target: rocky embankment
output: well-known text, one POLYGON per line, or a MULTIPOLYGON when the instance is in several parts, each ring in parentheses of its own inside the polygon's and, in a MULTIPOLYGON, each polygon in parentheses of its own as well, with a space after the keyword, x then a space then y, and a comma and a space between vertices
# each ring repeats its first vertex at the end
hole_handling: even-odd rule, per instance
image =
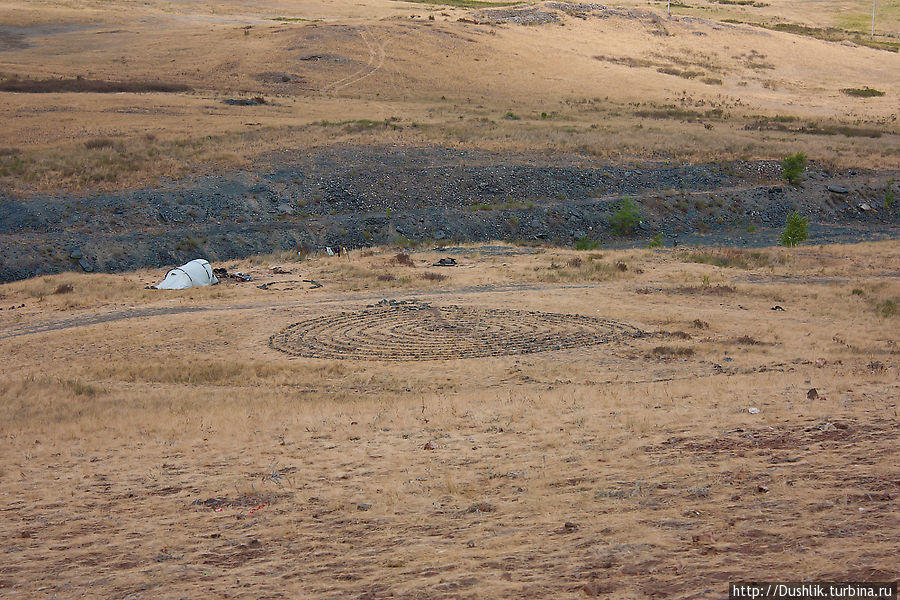
POLYGON ((178 264, 201 255, 213 261, 300 247, 312 249, 330 245, 354 247, 390 243, 406 244, 425 240, 468 241, 500 239, 568 244, 584 237, 608 245, 646 244, 649 238, 661 232, 667 245, 674 241, 754 245, 771 243, 789 211, 796 209, 810 218, 813 233, 831 241, 858 241, 876 235, 900 236, 900 201, 889 206, 892 195, 898 195, 900 174, 857 169, 833 173, 812 165, 802 186, 790 186, 781 180, 778 162, 749 162, 701 165, 641 164, 600 164, 581 157, 491 153, 434 148, 330 147, 307 153, 270 155, 257 170, 164 183, 152 188, 106 195, 41 197, 24 199, 0 198, 0 247, 3 251, 0 282, 74 269, 105 271, 178 264), (634 198, 643 220, 631 237, 616 236, 609 222, 624 197, 634 198))

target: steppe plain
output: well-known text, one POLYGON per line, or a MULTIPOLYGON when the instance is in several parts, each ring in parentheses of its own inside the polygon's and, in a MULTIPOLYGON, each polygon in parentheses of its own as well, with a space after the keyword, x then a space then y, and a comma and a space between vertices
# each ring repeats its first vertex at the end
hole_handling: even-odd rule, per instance
MULTIPOLYGON (((38 241, 71 267, 70 242, 44 243, 78 229, 120 233, 142 226, 149 240, 166 232, 168 215, 131 221, 92 199, 192 184, 232 173, 274 172, 302 157, 387 154, 411 157, 464 153, 489 170, 577 161, 624 175, 691 164, 795 199, 817 226, 852 225, 858 240, 877 225, 885 241, 783 248, 574 249, 544 243, 417 243, 393 229, 346 257, 291 251, 215 262, 254 280, 176 292, 145 289, 165 276, 165 265, 115 274, 66 272, 4 283, 0 293, 0 598, 722 598, 730 580, 896 581, 900 529, 898 435, 900 299, 897 186, 900 4, 877 3, 877 36, 868 36, 866 2, 675 3, 668 17, 663 3, 485 5, 477 2, 147 2, 71 1, 0 2, 0 179, 4 204, 35 207, 35 221, 2 215, 4 260, 61 206, 82 204, 38 241), (801 150, 813 160, 805 188, 779 182, 778 159, 801 150), (828 194, 831 185, 847 184, 849 194, 828 194), (481 314, 484 330, 460 319, 481 314), (138 83, 168 90, 137 93, 138 83), (871 87, 884 96, 846 93, 871 87), (83 90, 107 84, 116 94, 83 90), (572 345, 553 331, 574 331, 572 345), (458 266, 431 266, 451 256, 458 266)), ((661 230, 682 201, 718 235, 708 190, 655 187, 653 202, 637 192, 647 222, 661 230)), ((278 213, 257 199, 246 221, 260 231, 329 215, 328 197, 289 197, 294 209, 278 213)), ((494 190, 464 199, 460 214, 491 214, 534 209, 494 190)), ((412 209, 398 191, 369 211, 396 218, 412 209)), ((741 206, 727 226, 750 238, 758 225, 741 206)), ((201 240, 176 250, 173 260, 212 250, 201 240)), ((592 202, 562 194, 533 203, 592 202)), ((728 188, 740 197, 748 187, 728 178, 728 188)))

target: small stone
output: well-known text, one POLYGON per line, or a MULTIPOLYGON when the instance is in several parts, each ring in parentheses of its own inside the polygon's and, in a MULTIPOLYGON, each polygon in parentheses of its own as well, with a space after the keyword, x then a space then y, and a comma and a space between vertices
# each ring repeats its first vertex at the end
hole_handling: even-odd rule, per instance
POLYGON ((78 261, 79 266, 84 270, 84 271, 89 273, 94 271, 94 268, 86 259, 82 258, 78 261))
POLYGON ((748 408, 748 413, 753 414, 758 414, 760 413, 760 409, 755 407, 752 407, 748 408))
POLYGON ((567 532, 573 532, 578 530, 579 528, 578 524, 577 524, 573 522, 565 522, 564 526, 564 530, 567 532))
POLYGON ((812 388, 808 390, 807 395, 808 400, 815 400, 819 398, 819 395, 816 388, 812 388))
POLYGON ((437 445, 433 440, 429 440, 424 446, 423 449, 428 450, 433 450, 437 449, 437 445))
POLYGON ((69 257, 73 260, 79 260, 84 257, 81 251, 81 250, 76 248, 71 251, 69 257))
POLYGON ((815 362, 815 366, 818 368, 822 368, 827 365, 827 360, 823 358, 817 358, 815 362))
POLYGON ((867 203, 860 203, 858 206, 859 209, 865 212, 868 212, 874 209, 867 203))
POLYGON ((766 486, 762 485, 758 485, 757 490, 760 493, 767 493, 769 492, 769 488, 766 486))
POLYGON ((362 511, 367 511, 371 509, 372 508, 372 504, 368 503, 359 503, 357 506, 357 510, 362 511))
POLYGON ((848 193, 848 189, 841 186, 835 185, 829 185, 827 188, 830 192, 838 194, 846 194, 848 193))

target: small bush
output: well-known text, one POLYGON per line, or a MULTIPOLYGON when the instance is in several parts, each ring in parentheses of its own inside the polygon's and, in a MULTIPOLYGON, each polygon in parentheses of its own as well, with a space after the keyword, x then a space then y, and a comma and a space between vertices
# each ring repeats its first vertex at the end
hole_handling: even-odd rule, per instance
POLYGON ((414 267, 414 263, 410 256, 406 253, 400 252, 395 255, 392 259, 393 263, 401 266, 414 267))
POLYGON ((388 273, 385 273, 377 275, 377 280, 381 282, 388 282, 396 280, 396 277, 392 274, 388 273))
POLYGON ((797 245, 801 242, 809 238, 808 231, 808 219, 800 215, 798 211, 793 211, 787 217, 785 230, 782 234, 780 241, 781 246, 793 247, 797 245))
POLYGON ((841 90, 844 94, 857 97, 877 97, 884 96, 885 92, 865 86, 864 88, 846 88, 841 90))
POLYGON ((98 139, 89 140, 84 143, 85 149, 101 149, 114 147, 114 141, 108 138, 96 138, 98 139))
POLYGON ((599 246, 599 241, 596 240, 592 240, 587 237, 583 237, 576 240, 575 245, 575 249, 581 251, 596 250, 599 246))
POLYGON ((421 274, 421 278, 430 281, 443 281, 448 279, 448 275, 443 274, 429 271, 430 272, 425 272, 421 274))
POLYGON ((508 111, 504 116, 505 119, 512 120, 518 120, 521 118, 520 117, 511 111, 508 111))
POLYGON ((894 204, 896 200, 896 196, 893 190, 893 185, 895 180, 893 178, 888 181, 885 189, 884 208, 890 210, 894 204))
POLYGON ((876 307, 877 312, 884 317, 892 317, 897 316, 900 312, 898 309, 898 304, 895 300, 891 299, 887 299, 879 303, 876 307))
POLYGON ((583 263, 582 259, 580 257, 576 257, 567 261, 567 266, 572 268, 576 268, 580 267, 583 263))
POLYGON ((653 237, 648 244, 647 248, 659 248, 663 246, 663 233, 659 233, 653 237))
POLYGON ((200 241, 192 236, 184 236, 176 245, 175 249, 184 252, 190 252, 196 250, 200 245, 200 241))
POLYGON ((72 293, 74 290, 73 284, 60 284, 53 293, 55 295, 72 293))
POLYGON ((692 348, 687 347, 657 346, 651 352, 651 356, 674 357, 686 357, 693 356, 695 352, 692 348))
POLYGON ((697 328, 698 329, 708 329, 710 325, 709 324, 708 322, 703 321, 699 319, 695 319, 692 323, 693 327, 697 328))
POLYGON ((861 296, 864 295, 864 291, 862 289, 858 288, 854 288, 851 293, 853 295, 861 296))
POLYGON ((786 157, 782 162, 783 178, 793 185, 799 183, 801 177, 807 168, 808 158, 806 154, 802 152, 797 153, 786 157))
POLYGON ((626 198, 619 203, 618 209, 610 219, 610 224, 614 232, 619 235, 627 235, 632 234, 640 223, 640 209, 631 198, 626 198))
POLYGON ((733 248, 723 248, 712 251, 693 252, 681 255, 683 261, 712 265, 724 268, 735 268, 748 269, 768 266, 779 259, 771 257, 767 252, 744 250, 733 248))

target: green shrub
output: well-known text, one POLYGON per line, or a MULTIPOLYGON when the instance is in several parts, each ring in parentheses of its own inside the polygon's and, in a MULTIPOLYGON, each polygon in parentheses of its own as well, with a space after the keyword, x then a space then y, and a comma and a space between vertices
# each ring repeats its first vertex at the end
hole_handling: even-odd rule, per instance
POLYGON ((798 211, 793 211, 787 216, 785 229, 780 240, 780 244, 784 246, 791 247, 798 245, 800 242, 808 239, 808 219, 800 215, 798 211))
POLYGON ((887 299, 877 305, 877 310, 880 315, 884 317, 893 317, 898 315, 898 306, 897 302, 891 299, 887 299))
POLYGON ((896 198, 895 194, 893 190, 894 179, 893 178, 888 181, 885 191, 884 205, 885 209, 891 209, 895 202, 896 198))
POLYGON ((808 162, 808 158, 806 154, 802 152, 797 152, 796 154, 787 156, 782 162, 783 178, 791 184, 795 184, 799 183, 801 177, 806 169, 808 162))
POLYGON ((647 248, 659 248, 663 246, 663 233, 658 233, 657 235, 653 236, 648 244, 647 248))
POLYGON ((640 222, 640 209, 631 198, 626 198, 619 203, 618 211, 610 218, 610 224, 614 232, 619 235, 628 235, 633 233, 640 222))
POLYGON ((885 92, 865 86, 864 88, 846 88, 841 90, 844 94, 859 97, 877 97, 884 96, 885 92))
POLYGON ((587 237, 583 237, 576 240, 575 245, 575 249, 580 251, 593 250, 597 249, 599 246, 599 241, 591 239, 587 237))

